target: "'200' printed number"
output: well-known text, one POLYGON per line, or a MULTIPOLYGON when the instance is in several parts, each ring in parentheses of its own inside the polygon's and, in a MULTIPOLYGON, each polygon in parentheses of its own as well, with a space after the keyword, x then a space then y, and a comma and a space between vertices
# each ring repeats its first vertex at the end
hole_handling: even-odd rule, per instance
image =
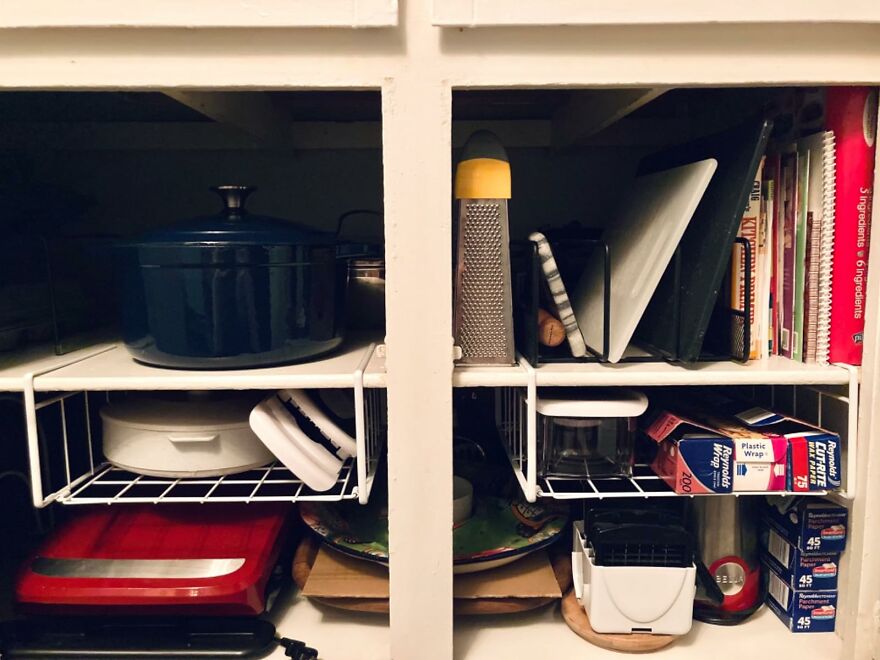
POLYGON ((693 478, 691 474, 687 472, 682 472, 680 479, 680 486, 682 490, 686 493, 692 492, 692 488, 693 478))

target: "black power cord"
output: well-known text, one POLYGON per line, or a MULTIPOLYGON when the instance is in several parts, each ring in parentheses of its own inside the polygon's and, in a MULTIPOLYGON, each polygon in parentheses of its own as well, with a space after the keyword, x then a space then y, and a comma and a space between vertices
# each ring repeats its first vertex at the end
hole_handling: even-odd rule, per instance
POLYGON ((316 649, 309 647, 302 641, 280 637, 277 642, 285 649, 285 656, 294 660, 318 660, 318 652, 316 649))

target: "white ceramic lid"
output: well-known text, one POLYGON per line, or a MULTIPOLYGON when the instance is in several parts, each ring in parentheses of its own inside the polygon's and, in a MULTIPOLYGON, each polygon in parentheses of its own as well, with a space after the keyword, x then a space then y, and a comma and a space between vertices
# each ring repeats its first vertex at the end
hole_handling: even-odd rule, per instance
POLYGON ((250 393, 230 395, 205 395, 193 392, 189 397, 177 399, 166 398, 159 395, 139 395, 116 402, 112 402, 101 409, 100 413, 104 422, 112 422, 133 428, 156 431, 206 431, 249 427, 249 414, 258 401, 250 393))
POLYGON ((551 390, 539 390, 536 407, 539 414, 550 417, 591 418, 609 418, 638 417, 646 411, 648 404, 648 398, 641 392, 622 388, 555 388, 551 390))

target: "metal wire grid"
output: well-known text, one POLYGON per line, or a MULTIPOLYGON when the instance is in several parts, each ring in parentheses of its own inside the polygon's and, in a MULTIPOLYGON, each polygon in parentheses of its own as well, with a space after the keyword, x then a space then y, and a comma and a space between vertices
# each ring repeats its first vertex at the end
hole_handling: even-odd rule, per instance
POLYGON ((537 462, 536 451, 536 440, 532 438, 533 449, 529 452, 529 412, 525 388, 507 387, 496 390, 496 424, 515 474, 528 500, 534 502, 537 495, 534 470, 537 462))
MULTIPOLYGON (((537 477, 538 456, 536 410, 530 405, 528 388, 518 387, 498 388, 496 396, 496 425, 515 474, 528 501, 543 497, 563 500, 617 498, 684 497, 723 495, 714 493, 696 494, 680 494, 675 492, 645 464, 634 465, 632 477, 574 478, 537 477)), ((853 472, 847 454, 854 455, 854 449, 847 444, 854 439, 853 400, 857 385, 852 383, 848 386, 756 386, 747 388, 752 399, 836 432, 847 441, 842 442, 844 457, 843 487, 836 493, 845 498, 851 490, 853 472)), ((773 491, 772 495, 828 495, 828 489, 805 492, 773 491)), ((767 495, 768 491, 736 491, 732 495, 767 495)))
POLYGON ((96 445, 94 429, 97 409, 94 400, 97 395, 109 402, 110 393, 71 392, 50 396, 35 402, 39 470, 32 478, 40 479, 40 487, 34 502, 43 507, 55 501, 66 504, 253 502, 280 501, 335 501, 358 498, 365 503, 371 490, 386 437, 385 389, 369 389, 363 395, 363 439, 357 443, 363 459, 362 470, 354 458, 346 461, 333 488, 325 492, 314 492, 284 466, 276 462, 266 467, 214 478, 174 478, 139 475, 114 467, 105 461, 96 445), (63 479, 57 475, 59 463, 63 465, 63 479))
MULTIPOLYGON (((725 495, 715 493, 693 494, 682 494, 674 492, 663 479, 654 474, 649 465, 639 463, 633 467, 633 477, 611 477, 578 479, 566 478, 541 478, 538 487, 538 496, 556 499, 600 499, 608 497, 620 498, 677 497, 691 497, 715 495, 725 495)), ((730 493, 735 496, 746 495, 827 495, 828 491, 794 492, 739 491, 730 493)))
POLYGON ((357 464, 358 470, 357 477, 359 485, 354 491, 362 504, 367 503, 374 481, 380 459, 384 449, 387 436, 387 393, 385 389, 365 389, 364 394, 364 405, 363 405, 365 428, 363 435, 365 445, 357 464))
POLYGON ((95 475, 70 492, 59 496, 57 501, 66 504, 166 503, 251 502, 292 501, 298 500, 333 501, 357 498, 356 479, 352 478, 354 461, 350 460, 345 463, 335 486, 329 491, 320 493, 311 490, 283 465, 273 463, 267 467, 215 478, 162 478, 139 475, 105 464, 100 467, 95 475))
MULTIPOLYGON (((31 477, 34 502, 37 507, 43 507, 59 499, 92 478, 105 465, 95 448, 96 440, 93 429, 97 407, 91 403, 98 393, 67 392, 59 394, 44 396, 33 402, 33 428, 28 429, 31 477), (63 476, 59 477, 59 468, 63 476), (48 489, 49 495, 43 495, 48 489)), ((102 397, 109 401, 109 396, 106 392, 102 397)))

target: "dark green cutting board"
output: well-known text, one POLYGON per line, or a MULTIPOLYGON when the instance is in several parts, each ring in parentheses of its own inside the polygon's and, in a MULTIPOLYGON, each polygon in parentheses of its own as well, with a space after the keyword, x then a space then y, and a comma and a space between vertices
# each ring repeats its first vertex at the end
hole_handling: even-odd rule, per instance
POLYGON ((755 176, 772 128, 772 122, 762 119, 754 119, 738 126, 646 157, 640 165, 639 174, 646 174, 709 158, 718 160, 718 167, 680 243, 681 259, 681 313, 678 337, 673 323, 675 294, 674 260, 666 270, 635 332, 634 342, 653 348, 665 356, 688 362, 697 360, 701 352, 708 327, 729 262, 733 245, 755 176))

